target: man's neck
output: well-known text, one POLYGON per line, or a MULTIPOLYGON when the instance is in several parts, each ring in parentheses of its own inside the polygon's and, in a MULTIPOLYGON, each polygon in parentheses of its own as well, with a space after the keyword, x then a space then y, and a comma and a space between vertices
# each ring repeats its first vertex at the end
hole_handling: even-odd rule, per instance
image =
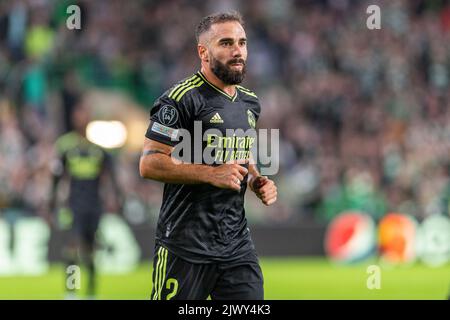
POLYGON ((224 84, 222 80, 221 80, 212 72, 210 68, 206 68, 202 65, 201 70, 202 74, 206 77, 207 80, 220 89, 226 93, 231 96, 234 96, 236 92, 236 88, 235 85, 232 85, 224 84))

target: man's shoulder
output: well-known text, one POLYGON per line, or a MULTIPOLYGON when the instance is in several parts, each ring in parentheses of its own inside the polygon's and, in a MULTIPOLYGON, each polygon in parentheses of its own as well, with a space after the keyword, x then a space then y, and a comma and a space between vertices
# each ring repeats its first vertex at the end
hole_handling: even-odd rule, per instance
POLYGON ((236 87, 238 90, 246 95, 251 97, 255 99, 258 99, 258 95, 257 97, 256 93, 249 89, 245 87, 240 85, 236 85, 236 87))
POLYGON ((259 117, 259 115, 261 108, 260 103, 258 97, 255 92, 243 86, 237 84, 236 88, 239 93, 241 101, 243 101, 247 106, 251 106, 252 111, 259 117))
POLYGON ((243 94, 242 96, 246 98, 247 99, 254 101, 259 102, 258 96, 257 96, 255 92, 245 87, 240 85, 236 85, 237 90, 243 94))
POLYGON ((195 73, 179 81, 173 85, 167 90, 163 94, 160 99, 177 103, 181 103, 185 102, 189 100, 189 98, 196 97, 200 97, 198 89, 204 82, 202 78, 197 74, 199 73, 195 73))

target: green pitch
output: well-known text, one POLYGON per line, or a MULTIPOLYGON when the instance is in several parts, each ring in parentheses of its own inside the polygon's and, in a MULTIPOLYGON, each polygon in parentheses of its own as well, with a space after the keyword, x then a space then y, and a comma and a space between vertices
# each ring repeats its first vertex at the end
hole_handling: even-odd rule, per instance
MULTIPOLYGON (((381 288, 369 290, 366 285, 368 277, 367 267, 374 262, 349 266, 335 266, 324 259, 316 258, 262 258, 261 263, 265 279, 265 291, 266 299, 414 299, 447 299, 450 288, 450 264, 437 268, 431 268, 417 263, 411 266, 389 267, 380 265, 381 271, 381 288)), ((55 264, 45 276, 9 277, 0 276, 0 299, 64 299, 64 278, 63 267, 55 264)), ((98 284, 98 299, 148 299, 151 289, 151 263, 140 265, 133 273, 125 275, 99 275, 98 284)), ((83 298, 83 272, 82 274, 81 298, 83 298)))

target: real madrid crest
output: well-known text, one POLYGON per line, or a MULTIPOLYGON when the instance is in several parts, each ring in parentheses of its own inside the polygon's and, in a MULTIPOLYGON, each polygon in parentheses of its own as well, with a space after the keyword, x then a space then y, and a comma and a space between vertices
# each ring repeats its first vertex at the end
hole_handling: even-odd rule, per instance
POLYGON ((249 125, 254 129, 255 129, 256 125, 256 120, 254 114, 249 110, 247 110, 248 120, 249 125))

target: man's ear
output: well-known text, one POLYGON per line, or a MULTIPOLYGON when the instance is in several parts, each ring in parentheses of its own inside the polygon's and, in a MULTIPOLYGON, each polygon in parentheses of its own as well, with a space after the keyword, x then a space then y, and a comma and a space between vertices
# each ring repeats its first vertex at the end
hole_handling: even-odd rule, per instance
POLYGON ((206 47, 207 46, 201 45, 203 44, 198 44, 197 46, 199 58, 201 59, 201 61, 209 62, 209 56, 208 51, 206 47))

